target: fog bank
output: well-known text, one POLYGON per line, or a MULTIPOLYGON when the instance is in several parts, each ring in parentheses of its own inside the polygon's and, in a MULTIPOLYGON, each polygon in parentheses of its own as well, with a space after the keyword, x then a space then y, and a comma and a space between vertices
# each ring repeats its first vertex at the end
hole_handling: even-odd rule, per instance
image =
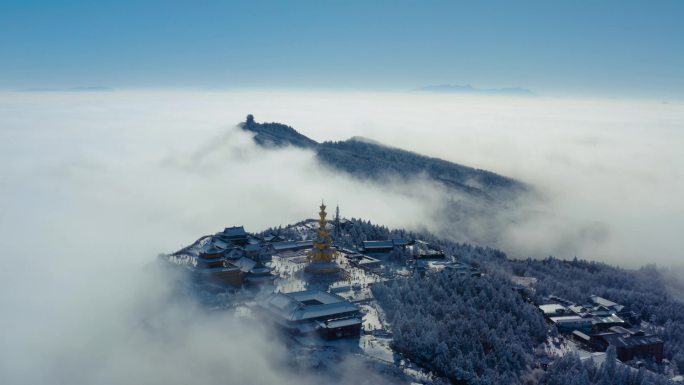
MULTIPOLYGON (((516 256, 558 254, 565 257, 578 256, 626 265, 673 262, 681 257, 678 230, 682 228, 684 211, 679 196, 684 190, 682 142, 684 108, 681 102, 557 99, 415 94, 234 92, 228 93, 156 92, 112 92, 98 94, 10 93, 0 96, 4 191, 15 203, 6 209, 14 229, 35 211, 60 215, 70 209, 92 216, 86 203, 109 207, 121 205, 111 213, 128 227, 132 221, 152 234, 164 222, 164 242, 151 241, 145 251, 154 252, 176 248, 191 238, 229 224, 245 224, 251 231, 312 216, 311 202, 324 198, 331 204, 340 203, 344 216, 361 216, 386 225, 436 230, 434 202, 442 192, 432 186, 377 188, 319 169, 308 152, 289 150, 268 153, 252 146, 248 139, 231 128, 251 112, 260 120, 284 122, 316 140, 342 140, 359 134, 387 144, 518 178, 541 191, 546 200, 529 202, 520 208, 533 217, 510 227, 495 245, 516 256), (46 205, 46 200, 61 199, 58 204, 46 205)), ((11 238, 25 236, 22 230, 11 238)), ((63 218, 57 227, 63 230, 63 218)))
POLYGON ((439 220, 443 201, 450 198, 442 187, 425 181, 365 183, 320 167, 311 152, 295 149, 265 150, 254 145, 248 135, 233 126, 251 112, 260 121, 280 121, 317 140, 341 140, 359 134, 391 145, 517 178, 537 188, 543 199, 522 201, 493 244, 514 256, 578 256, 632 267, 648 263, 666 265, 681 260, 684 205, 683 151, 684 106, 680 102, 513 98, 410 94, 305 93, 235 92, 230 93, 138 92, 93 93, 0 93, 0 243, 0 306, 6 310, 0 366, 2 383, 224 383, 228 374, 235 383, 274 383, 290 380, 277 363, 283 360, 283 348, 269 343, 258 329, 246 329, 223 315, 207 315, 191 301, 176 303, 167 278, 148 266, 158 253, 176 250, 204 234, 216 232, 226 226, 244 224, 250 232, 315 216, 321 197, 331 206, 339 204, 343 216, 364 218, 393 227, 430 230, 448 236, 459 231, 439 220), (250 382, 249 373, 260 374, 250 382))

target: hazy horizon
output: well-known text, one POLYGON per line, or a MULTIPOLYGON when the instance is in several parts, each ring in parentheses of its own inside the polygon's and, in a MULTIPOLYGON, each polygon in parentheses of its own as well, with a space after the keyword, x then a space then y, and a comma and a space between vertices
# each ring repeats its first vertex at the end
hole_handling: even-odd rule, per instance
POLYGON ((3 58, 0 62, 0 89, 65 88, 84 86, 100 86, 118 88, 281 88, 310 89, 407 90, 430 85, 448 84, 490 88, 524 87, 542 95, 605 96, 670 99, 684 97, 684 54, 680 47, 684 29, 680 21, 684 6, 679 1, 617 1, 558 3, 538 1, 512 2, 496 0, 482 4, 458 1, 435 1, 428 5, 410 1, 373 1, 320 2, 307 0, 284 2, 270 0, 190 3, 159 1, 100 1, 93 3, 72 0, 56 2, 11 0, 3 2, 0 23, 5 33, 0 34, 3 58))
POLYGON ((262 93, 268 94, 276 93, 323 94, 328 93, 351 94, 425 94, 482 97, 509 97, 514 99, 541 98, 563 100, 574 100, 578 99, 612 101, 641 101, 663 103, 676 103, 684 101, 684 94, 649 94, 645 95, 631 94, 625 94, 618 91, 607 90, 600 92, 580 92, 544 91, 528 88, 523 85, 495 84, 485 84, 436 82, 404 87, 367 87, 359 86, 335 87, 322 85, 306 87, 286 86, 279 87, 237 86, 201 86, 193 85, 181 87, 177 86, 125 86, 121 87, 99 84, 83 84, 79 83, 57 86, 38 86, 10 87, 0 88, 0 93, 35 94, 72 94, 76 93, 89 94, 98 94, 135 92, 154 93, 245 93, 249 94, 262 93), (474 91, 428 91, 420 88, 438 86, 472 87, 474 91), (497 93, 497 91, 517 88, 528 91, 529 94, 515 94, 497 93))

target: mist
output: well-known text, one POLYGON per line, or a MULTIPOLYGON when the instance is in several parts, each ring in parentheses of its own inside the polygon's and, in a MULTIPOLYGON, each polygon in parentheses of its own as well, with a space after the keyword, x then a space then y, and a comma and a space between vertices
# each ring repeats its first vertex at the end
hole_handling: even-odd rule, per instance
POLYGON ((678 101, 559 99, 386 93, 121 91, 102 93, 0 93, 0 245, 4 250, 0 263, 0 304, 5 311, 0 360, 0 380, 4 383, 259 383, 263 384, 317 380, 294 377, 285 363, 285 348, 269 339, 260 325, 246 325, 226 314, 208 314, 190 298, 177 298, 172 280, 154 264, 156 254, 173 251, 225 226, 244 225, 249 232, 314 217, 321 198, 330 206, 339 204, 342 216, 363 218, 392 227, 427 230, 459 241, 459 230, 439 219, 443 203, 449 196, 445 189, 426 180, 363 182, 318 165, 312 152, 290 148, 268 151, 253 144, 249 135, 234 128, 250 112, 260 121, 279 121, 316 140, 342 140, 358 134, 390 145, 515 177, 540 192, 534 199, 522 200, 512 213, 503 213, 498 237, 492 243, 514 257, 575 256, 634 267, 648 263, 671 265, 681 260, 684 205, 683 151, 684 105, 678 101))
MULTIPOLYGON (((515 257, 542 257, 553 255, 565 258, 580 257, 631 267, 652 263, 666 265, 680 263, 682 246, 679 234, 684 225, 684 210, 680 197, 684 191, 684 154, 680 149, 684 133, 684 104, 680 101, 552 98, 535 97, 517 98, 478 96, 397 94, 389 95, 365 94, 323 95, 304 94, 292 99, 274 97, 275 111, 256 108, 254 113, 266 119, 285 122, 316 139, 343 139, 356 135, 366 136, 386 144, 513 177, 532 186, 539 194, 521 202, 515 212, 503 213, 498 227, 504 226, 497 239, 488 241, 515 257), (298 105, 315 106, 316 113, 300 114, 298 105)), ((459 232, 444 223, 429 228, 445 236, 459 232)), ((411 227, 412 218, 408 217, 405 226, 411 227)))

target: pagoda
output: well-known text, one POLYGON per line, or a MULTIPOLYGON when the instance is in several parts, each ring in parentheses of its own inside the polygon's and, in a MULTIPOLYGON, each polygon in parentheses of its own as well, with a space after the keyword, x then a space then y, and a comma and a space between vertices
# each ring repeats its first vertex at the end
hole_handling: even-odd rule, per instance
POLYGON ((335 273, 340 271, 340 267, 335 263, 335 260, 337 253, 332 244, 332 239, 330 234, 326 228, 327 221, 326 218, 327 214, 325 210, 326 208, 325 204, 322 202, 320 207, 317 236, 313 243, 313 247, 308 256, 309 263, 305 270, 311 273, 335 273))

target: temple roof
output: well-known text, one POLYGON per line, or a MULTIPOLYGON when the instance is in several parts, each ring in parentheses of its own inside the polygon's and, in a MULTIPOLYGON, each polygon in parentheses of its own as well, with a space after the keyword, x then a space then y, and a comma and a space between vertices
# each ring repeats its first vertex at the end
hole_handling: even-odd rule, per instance
POLYGON ((218 247, 212 243, 205 243, 200 249, 200 255, 205 254, 222 254, 225 250, 221 248, 218 247))
POLYGON ((607 334, 601 336, 605 341, 617 348, 627 348, 640 346, 654 344, 663 344, 663 340, 656 336, 626 336, 619 334, 607 334))
POLYGON ((313 241, 287 241, 283 242, 276 242, 272 244, 274 250, 278 251, 291 249, 304 248, 308 248, 313 246, 313 241))
POLYGON ((222 235, 228 238, 243 238, 247 237, 247 234, 243 226, 237 226, 233 227, 228 227, 223 230, 222 235))
POLYGON ((258 244, 249 244, 244 247, 245 252, 246 251, 250 251, 248 252, 255 251, 260 251, 262 248, 262 246, 258 244))
POLYGON ((364 249, 382 249, 393 248, 395 243, 391 240, 385 240, 383 241, 364 241, 363 244, 364 249))
POLYGON ((257 264, 257 262, 251 259, 246 257, 242 257, 236 261, 232 262, 231 263, 236 266, 242 271, 246 273, 253 269, 257 264))
POLYGON ((279 317, 287 321, 303 321, 316 319, 322 317, 331 317, 359 311, 358 307, 338 296, 334 294, 321 291, 309 291, 290 293, 275 293, 267 299, 265 306, 279 317))

